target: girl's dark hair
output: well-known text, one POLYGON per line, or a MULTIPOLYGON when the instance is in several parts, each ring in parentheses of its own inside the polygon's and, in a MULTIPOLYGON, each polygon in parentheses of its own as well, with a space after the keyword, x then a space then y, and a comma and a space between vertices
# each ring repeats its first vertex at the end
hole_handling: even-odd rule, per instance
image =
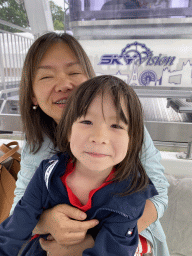
POLYGON ((117 110, 117 119, 122 120, 128 124, 129 145, 127 154, 123 161, 116 166, 115 178, 112 181, 121 181, 128 178, 131 179, 131 184, 123 195, 132 193, 138 191, 143 190, 148 183, 148 177, 142 165, 139 157, 141 152, 143 142, 144 130, 142 107, 140 102, 134 90, 123 81, 116 77, 108 75, 95 77, 85 82, 73 92, 71 96, 68 100, 68 103, 64 112, 61 120, 57 128, 57 146, 61 152, 67 152, 74 161, 76 161, 70 149, 70 144, 68 140, 73 123, 79 118, 86 115, 88 109, 95 97, 99 94, 101 94, 103 98, 104 93, 109 93, 113 100, 117 110), (122 109, 122 99, 124 100, 128 116, 128 120, 122 109))
POLYGON ((23 125, 23 130, 25 134, 27 142, 30 146, 31 152, 36 153, 41 147, 44 140, 42 135, 46 134, 56 146, 55 132, 57 125, 55 121, 51 117, 47 115, 42 111, 40 107, 35 111, 32 110, 33 104, 32 100, 33 92, 33 84, 35 76, 38 66, 47 50, 56 43, 61 42, 68 45, 76 57, 82 67, 85 74, 89 79, 95 76, 95 74, 89 59, 87 55, 81 46, 75 38, 70 35, 65 33, 61 34, 58 34, 54 32, 50 32, 45 34, 40 37, 33 43, 28 52, 24 63, 21 80, 20 87, 20 109, 21 117, 23 125))

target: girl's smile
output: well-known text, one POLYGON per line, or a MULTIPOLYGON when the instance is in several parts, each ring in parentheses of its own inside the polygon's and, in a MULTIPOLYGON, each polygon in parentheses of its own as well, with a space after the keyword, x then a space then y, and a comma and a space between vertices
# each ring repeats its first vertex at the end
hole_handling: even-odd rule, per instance
POLYGON ((92 152, 84 152, 87 154, 93 157, 98 157, 98 158, 102 157, 106 157, 110 155, 106 154, 98 153, 92 152))

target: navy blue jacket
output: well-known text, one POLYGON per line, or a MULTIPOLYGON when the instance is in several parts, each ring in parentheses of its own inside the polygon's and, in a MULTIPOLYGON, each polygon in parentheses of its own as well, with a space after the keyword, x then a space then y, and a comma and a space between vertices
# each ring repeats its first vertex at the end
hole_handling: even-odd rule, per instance
MULTIPOLYGON (((95 247, 87 249, 83 252, 83 256, 110 256, 114 255, 129 256, 133 256, 136 250, 138 243, 138 238, 137 221, 143 213, 144 207, 147 199, 158 194, 154 186, 151 182, 144 191, 121 197, 116 194, 125 190, 129 184, 129 180, 125 180, 121 182, 115 182, 108 185, 99 190, 93 195, 92 202, 92 208, 86 212, 89 219, 99 219, 99 224, 88 232, 95 238, 95 247)), ((70 204, 66 189, 63 184, 60 178, 65 171, 69 156, 59 153, 48 160, 44 160, 36 171, 27 188, 24 195, 15 208, 14 213, 3 222, 0 226, 0 255, 7 256, 16 256, 24 242, 30 238, 32 231, 38 222, 43 209, 51 208, 59 204, 70 204)))

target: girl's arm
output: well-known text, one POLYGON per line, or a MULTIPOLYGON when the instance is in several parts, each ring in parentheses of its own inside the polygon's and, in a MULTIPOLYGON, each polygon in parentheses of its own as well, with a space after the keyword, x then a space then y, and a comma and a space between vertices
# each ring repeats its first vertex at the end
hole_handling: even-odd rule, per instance
POLYGON ((138 223, 138 227, 139 233, 149 226, 152 223, 157 219, 161 218, 163 216, 164 212, 167 207, 168 203, 168 190, 169 184, 167 180, 164 175, 164 168, 161 164, 160 162, 161 158, 160 152, 156 149, 150 136, 146 128, 145 127, 144 136, 144 140, 141 157, 140 158, 143 166, 146 171, 148 176, 151 180, 156 188, 159 194, 155 196, 148 200, 147 200, 144 212, 142 216, 139 220, 138 223))
POLYGON ((5 221, 1 223, 0 228, 0 255, 8 256, 13 255, 11 256, 16 256, 24 242, 28 240, 31 236, 33 228, 34 228, 38 221, 39 217, 42 212, 43 207, 43 203, 47 197, 47 191, 44 182, 42 171, 42 165, 37 170, 29 184, 22 198, 16 206, 12 215, 8 217, 5 221))
MULTIPOLYGON (((81 222, 74 220, 82 220, 86 219, 86 215, 78 209, 65 205, 60 205, 48 210, 44 211, 41 216, 39 222, 34 230, 34 233, 43 234, 48 234, 46 233, 54 234, 56 229, 58 239, 62 244, 69 245, 78 243, 84 239, 88 229, 93 227, 98 223, 94 220, 81 222)), ((49 139, 45 137, 45 140, 40 150, 35 154, 30 153, 29 147, 27 145, 25 140, 21 156, 21 167, 16 184, 15 195, 14 202, 10 214, 12 214, 16 205, 23 195, 30 181, 39 165, 40 165, 41 161, 52 156, 54 154, 51 151, 53 147, 49 139)))

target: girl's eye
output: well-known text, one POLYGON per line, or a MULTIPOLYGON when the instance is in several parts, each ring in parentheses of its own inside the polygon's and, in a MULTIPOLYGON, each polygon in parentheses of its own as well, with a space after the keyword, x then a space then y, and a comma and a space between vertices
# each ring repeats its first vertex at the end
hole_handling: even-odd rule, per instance
POLYGON ((84 120, 80 122, 80 123, 88 125, 91 125, 92 123, 92 122, 88 120, 84 120))
POLYGON ((123 127, 117 124, 112 124, 111 127, 117 129, 123 129, 123 127))

